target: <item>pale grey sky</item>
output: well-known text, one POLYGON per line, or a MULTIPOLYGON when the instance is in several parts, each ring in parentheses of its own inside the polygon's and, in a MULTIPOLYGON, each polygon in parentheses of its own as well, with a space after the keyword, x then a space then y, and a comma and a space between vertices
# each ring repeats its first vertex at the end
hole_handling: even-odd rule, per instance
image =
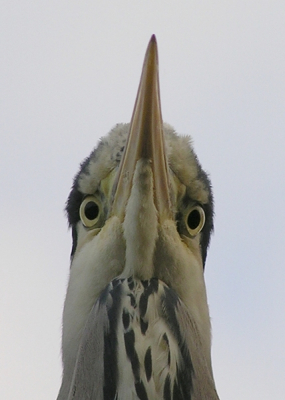
POLYGON ((2 0, 0 7, 0 157, 1 207, 0 330, 0 398, 4 400, 48 400, 56 398, 61 378, 60 343, 61 315, 68 275, 71 241, 63 211, 65 201, 79 164, 115 123, 130 121, 145 50, 151 34, 156 33, 159 48, 162 109, 164 120, 174 126, 179 133, 192 135, 196 151, 203 166, 211 174, 216 204, 215 230, 206 267, 206 276, 213 331, 213 364, 217 387, 221 400, 283 400, 285 389, 285 268, 284 262, 285 238, 284 186, 285 113, 285 1, 268 0, 180 1, 69 1, 2 0))

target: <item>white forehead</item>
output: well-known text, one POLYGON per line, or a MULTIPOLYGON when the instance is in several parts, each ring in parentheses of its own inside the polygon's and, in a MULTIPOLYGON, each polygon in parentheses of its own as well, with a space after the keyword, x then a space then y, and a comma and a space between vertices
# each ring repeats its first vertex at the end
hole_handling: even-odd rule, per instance
MULTIPOLYGON (((103 179, 113 170, 118 167, 121 159, 126 142, 129 130, 129 124, 117 124, 106 137, 101 138, 97 148, 91 153, 88 163, 78 176, 78 190, 84 194, 91 194, 96 192, 102 179, 103 179)), ((163 128, 165 137, 166 153, 168 164, 171 170, 177 177, 181 183, 185 185, 190 196, 195 198, 205 204, 208 200, 209 192, 203 180, 201 180, 197 158, 192 148, 190 136, 179 136, 171 126, 165 123, 163 128)))

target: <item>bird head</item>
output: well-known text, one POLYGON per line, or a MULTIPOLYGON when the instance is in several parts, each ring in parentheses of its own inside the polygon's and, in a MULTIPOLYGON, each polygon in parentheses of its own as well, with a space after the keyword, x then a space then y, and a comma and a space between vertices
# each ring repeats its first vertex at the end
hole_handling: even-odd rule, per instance
POLYGON ((203 272, 211 233, 213 228, 213 201, 210 180, 203 170, 192 147, 191 138, 178 136, 172 127, 163 123, 161 111, 158 70, 158 58, 156 38, 152 36, 147 49, 137 96, 130 124, 117 124, 84 162, 75 178, 66 209, 73 236, 70 278, 63 323, 63 347, 69 345, 71 340, 78 341, 86 316, 101 292, 108 283, 117 276, 126 277, 132 276, 138 279, 145 280, 155 277, 174 289, 189 309, 205 339, 207 352, 210 353, 210 326, 203 272), (75 316, 72 320, 72 328, 69 321, 71 314, 75 316))

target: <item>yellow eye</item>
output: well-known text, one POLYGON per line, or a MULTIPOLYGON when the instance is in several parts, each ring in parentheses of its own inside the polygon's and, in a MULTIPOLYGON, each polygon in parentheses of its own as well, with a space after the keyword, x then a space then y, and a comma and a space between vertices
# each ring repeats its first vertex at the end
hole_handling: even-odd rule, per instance
POLYGON ((202 229, 205 223, 205 213, 202 207, 198 206, 193 206, 190 210, 186 216, 186 224, 188 232, 192 237, 196 236, 202 229))
POLYGON ((87 196, 83 201, 81 204, 79 212, 80 218, 82 222, 85 227, 89 228, 93 227, 97 223, 99 218, 100 210, 98 203, 98 202, 94 196, 87 196))

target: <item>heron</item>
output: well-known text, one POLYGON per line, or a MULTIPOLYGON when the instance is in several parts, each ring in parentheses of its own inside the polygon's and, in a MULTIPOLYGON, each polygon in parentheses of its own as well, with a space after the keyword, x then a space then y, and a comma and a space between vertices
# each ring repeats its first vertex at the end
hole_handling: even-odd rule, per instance
POLYGON ((195 153, 189 136, 179 136, 170 125, 163 123, 161 109, 158 68, 158 52, 156 38, 153 34, 147 47, 139 87, 130 124, 117 124, 82 163, 73 183, 66 205, 67 216, 72 232, 71 266, 63 313, 62 334, 63 377, 57 400, 181 400, 218 400, 213 376, 211 360, 211 328, 204 276, 204 268, 210 239, 213 228, 213 197, 210 179, 201 166, 195 153))

